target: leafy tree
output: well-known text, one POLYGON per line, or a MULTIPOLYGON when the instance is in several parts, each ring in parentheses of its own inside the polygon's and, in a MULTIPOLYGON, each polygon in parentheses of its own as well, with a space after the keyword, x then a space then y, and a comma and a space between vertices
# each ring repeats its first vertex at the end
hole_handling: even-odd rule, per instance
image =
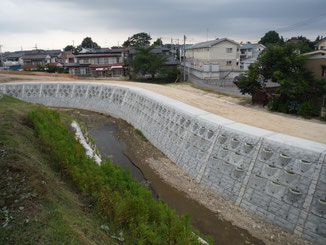
POLYGON ((119 49, 123 47, 120 46, 112 46, 111 49, 119 49))
POLYGON ((280 44, 284 43, 283 36, 281 39, 279 35, 276 31, 270 31, 266 33, 265 34, 260 40, 259 43, 265 45, 265 46, 269 44, 280 44))
POLYGON ((142 73, 143 75, 147 74, 151 74, 153 80, 154 78, 155 80, 155 74, 159 72, 167 58, 166 56, 162 56, 152 52, 152 51, 155 47, 156 46, 144 47, 140 46, 136 47, 136 53, 135 57, 131 62, 130 60, 130 65, 134 72, 137 73, 142 73))
MULTIPOLYGON (((297 113, 299 105, 307 101, 312 101, 316 98, 320 97, 326 90, 325 81, 315 81, 310 73, 305 66, 306 62, 306 57, 299 55, 296 51, 296 45, 290 43, 283 46, 275 45, 268 45, 267 49, 259 56, 257 62, 249 66, 249 70, 243 75, 242 75, 237 83, 237 85, 243 94, 252 94, 257 89, 264 89, 267 82, 270 81, 279 83, 280 87, 277 94, 270 102, 269 109, 289 113, 297 113)), ((307 108, 313 104, 309 102, 304 106, 307 108)))
POLYGON ((72 45, 67 45, 64 49, 64 51, 70 51, 75 52, 76 50, 76 48, 72 45))
POLYGON ((159 77, 162 81, 167 82, 175 82, 179 79, 180 75, 180 70, 175 66, 165 66, 167 67, 163 67, 160 71, 159 77))
POLYGON ((87 38, 84 38, 80 46, 83 48, 100 48, 100 47, 95 41, 94 43, 90 37, 85 37, 87 38))
POLYGON ((149 46, 150 44, 150 40, 152 39, 149 34, 145 33, 146 32, 142 32, 140 33, 135 34, 131 37, 127 37, 129 38, 124 42, 122 46, 124 47, 128 47, 145 46, 149 46))
POLYGON ((161 38, 159 38, 152 44, 155 46, 163 46, 163 42, 161 38))

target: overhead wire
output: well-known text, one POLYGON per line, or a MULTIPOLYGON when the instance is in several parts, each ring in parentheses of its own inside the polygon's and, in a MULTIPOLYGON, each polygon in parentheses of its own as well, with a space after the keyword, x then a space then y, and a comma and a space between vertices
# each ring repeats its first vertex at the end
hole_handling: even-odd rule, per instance
POLYGON ((308 24, 314 23, 323 20, 325 17, 326 19, 326 13, 323 13, 323 14, 309 18, 293 24, 283 27, 276 29, 276 31, 281 32, 291 31, 308 24))

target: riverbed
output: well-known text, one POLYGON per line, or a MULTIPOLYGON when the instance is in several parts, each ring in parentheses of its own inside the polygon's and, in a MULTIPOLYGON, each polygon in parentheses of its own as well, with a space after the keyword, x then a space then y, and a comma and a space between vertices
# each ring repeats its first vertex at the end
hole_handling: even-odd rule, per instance
MULTIPOLYGON (((216 244, 226 245, 251 244, 264 244, 262 241, 254 237, 247 231, 236 226, 220 217, 218 213, 212 211, 191 198, 186 193, 175 188, 164 181, 155 170, 151 168, 149 162, 163 159, 169 161, 160 151, 153 146, 144 138, 138 134, 134 128, 123 120, 114 118, 110 116, 88 111, 80 110, 64 110, 83 121, 88 127, 89 133, 94 140, 99 150, 100 154, 106 157, 110 157, 115 163, 130 170, 131 176, 137 179, 137 181, 144 183, 152 192, 154 198, 159 198, 165 202, 179 214, 190 214, 192 225, 201 232, 209 235, 213 237, 216 244)), ((175 178, 181 178, 180 174, 176 174, 175 178)))

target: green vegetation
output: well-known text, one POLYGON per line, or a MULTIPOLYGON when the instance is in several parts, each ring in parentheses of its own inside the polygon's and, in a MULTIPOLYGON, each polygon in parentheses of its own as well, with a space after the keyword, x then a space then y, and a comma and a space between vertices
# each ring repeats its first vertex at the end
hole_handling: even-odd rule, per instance
POLYGON ((259 43, 265 45, 265 46, 269 44, 283 44, 284 42, 283 37, 280 38, 279 34, 275 31, 271 30, 273 31, 269 31, 260 39, 259 43))
POLYGON ((152 52, 152 51, 155 47, 156 46, 151 46, 147 47, 137 46, 136 49, 135 47, 136 51, 135 57, 134 59, 130 61, 130 66, 132 70, 132 72, 136 74, 140 73, 143 75, 150 74, 153 80, 155 79, 155 74, 159 72, 163 66, 164 62, 168 59, 166 56, 162 56, 158 54, 152 52))
POLYGON ((142 131, 138 129, 135 129, 136 132, 143 140, 148 141, 146 137, 144 135, 142 131))
MULTIPOLYGON (((25 190, 32 195, 37 188, 49 188, 53 189, 46 198, 42 196, 40 211, 31 208, 34 214, 26 214, 24 219, 12 224, 9 222, 8 226, 0 230, 0 240, 8 239, 8 243, 47 244, 77 244, 94 242, 98 244, 111 244, 115 242, 121 242, 125 244, 198 244, 197 236, 192 232, 199 233, 191 227, 188 215, 179 216, 162 201, 152 198, 152 193, 130 176, 126 170, 114 164, 108 159, 100 166, 96 164, 94 160, 87 157, 83 148, 78 141, 74 139, 74 133, 67 128, 72 119, 66 115, 5 96, 1 103, 0 131, 6 133, 0 136, 1 146, 5 153, 0 152, 1 176, 6 176, 1 172, 6 171, 5 164, 9 170, 13 164, 19 163, 24 167, 31 163, 31 168, 40 171, 40 176, 34 178, 36 182, 29 190, 25 190), (54 181, 52 177, 43 177, 47 175, 59 175, 71 183, 73 190, 78 190, 79 194, 72 194, 65 189, 62 192, 60 188, 68 188, 59 180, 54 181), (88 204, 79 204, 78 197, 88 200, 88 204), (48 164, 43 164, 44 160, 37 156, 45 157, 48 164), (91 214, 99 217, 86 217, 91 214), (21 132, 16 140, 16 133, 21 132), (51 169, 57 170, 49 174, 51 169)), ((12 209, 6 202, 0 205, 1 210, 6 204, 6 208, 1 213, 1 222, 5 222, 12 209)), ((7 193, 6 187, 7 179, 3 178, 0 194, 7 193)), ((29 206, 36 200, 29 198, 29 206)), ((20 204, 15 212, 24 212, 19 210, 20 204)), ((211 241, 209 237, 204 237, 205 240, 211 241)), ((14 199, 7 202, 14 203, 14 199)), ((22 178, 16 178, 18 182, 22 178)))
POLYGON ((174 210, 168 208, 168 206, 160 201, 152 198, 152 194, 141 184, 131 177, 129 173, 124 169, 114 164, 108 159, 100 166, 96 164, 94 160, 86 157, 84 150, 77 140, 74 139, 73 132, 69 131, 66 126, 61 122, 62 118, 58 112, 42 108, 38 108, 28 113, 28 118, 32 123, 44 151, 49 154, 62 173, 68 176, 72 179, 77 188, 91 196, 97 209, 107 216, 111 228, 118 234, 123 233, 127 234, 125 238, 127 243, 148 244, 194 244, 199 243, 194 235, 193 235, 188 216, 177 216, 174 210))
POLYGON ((306 69, 306 57, 299 55, 297 51, 296 45, 290 43, 281 46, 277 45, 268 45, 267 49, 259 55, 256 63, 250 65, 249 70, 242 75, 237 83, 237 85, 243 94, 252 94, 257 90, 266 91, 266 83, 271 81, 279 84, 279 87, 269 99, 268 106, 270 110, 279 112, 296 114, 308 117, 318 116, 320 111, 322 95, 326 93, 326 80, 315 80, 310 72, 306 69))
POLYGON ((135 34, 127 39, 122 45, 124 47, 128 47, 145 46, 149 46, 150 44, 150 40, 152 39, 150 35, 144 32, 140 32, 140 33, 135 34))
POLYGON ((53 167, 56 165, 48 155, 41 152, 39 148, 39 140, 35 137, 35 133, 26 120, 26 114, 36 106, 4 95, 4 98, 0 100, 0 203, 0 244, 116 244, 116 239, 111 238, 110 234, 100 227, 108 222, 91 206, 89 198, 84 195, 80 195, 71 184, 71 180, 62 177, 53 167))

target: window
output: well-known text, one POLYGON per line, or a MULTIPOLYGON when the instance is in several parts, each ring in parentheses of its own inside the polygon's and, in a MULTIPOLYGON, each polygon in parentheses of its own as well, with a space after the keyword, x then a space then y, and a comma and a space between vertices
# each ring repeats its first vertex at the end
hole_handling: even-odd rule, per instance
POLYGON ((232 53, 232 48, 226 48, 226 52, 228 53, 232 53))
POLYGON ((226 63, 226 65, 232 65, 232 61, 228 60, 226 63))
POLYGON ((325 78, 326 78, 326 66, 323 66, 322 69, 322 77, 325 78))

